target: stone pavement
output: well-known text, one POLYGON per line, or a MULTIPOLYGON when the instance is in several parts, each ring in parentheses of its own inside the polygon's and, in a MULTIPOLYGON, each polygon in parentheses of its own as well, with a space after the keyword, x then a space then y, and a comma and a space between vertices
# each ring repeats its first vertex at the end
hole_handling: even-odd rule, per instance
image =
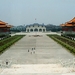
POLYGON ((64 61, 68 63, 70 58, 72 61, 75 56, 70 53, 64 48, 60 45, 58 44, 50 38, 49 37, 45 35, 38 36, 36 37, 35 35, 35 37, 32 35, 28 35, 24 37, 19 41, 6 50, 0 57, 0 59, 3 63, 4 62, 3 66, 5 67, 0 68, 1 73, 0 75, 14 75, 12 74, 17 75, 30 75, 28 74, 33 75, 61 75, 65 73, 73 72, 74 70, 75 69, 70 66, 65 67, 64 68, 62 64, 61 66, 61 62, 58 60, 61 60, 61 58, 63 63, 64 61), (8 60, 10 65, 8 66, 4 66, 4 65, 6 61, 7 60, 8 60), (36 49, 31 49, 34 48, 36 49))

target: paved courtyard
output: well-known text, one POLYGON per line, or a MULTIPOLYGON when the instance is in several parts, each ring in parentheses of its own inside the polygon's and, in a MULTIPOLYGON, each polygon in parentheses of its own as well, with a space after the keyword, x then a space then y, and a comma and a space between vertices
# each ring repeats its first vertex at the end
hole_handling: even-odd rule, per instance
POLYGON ((3 62, 2 66, 3 65, 2 69, 1 67, 0 70, 0 75, 62 75, 62 74, 71 72, 75 69, 72 68, 72 64, 71 66, 63 67, 66 66, 61 64, 65 62, 68 63, 68 64, 65 65, 68 65, 70 63, 69 62, 73 61, 73 59, 75 56, 69 52, 67 51, 69 50, 67 50, 57 43, 47 36, 43 34, 44 35, 37 36, 37 37, 33 35, 27 35, 20 40, 9 48, 1 55, 0 56, 0 62, 3 62), (10 66, 6 66, 6 62, 8 61, 9 62, 8 65, 10 66))

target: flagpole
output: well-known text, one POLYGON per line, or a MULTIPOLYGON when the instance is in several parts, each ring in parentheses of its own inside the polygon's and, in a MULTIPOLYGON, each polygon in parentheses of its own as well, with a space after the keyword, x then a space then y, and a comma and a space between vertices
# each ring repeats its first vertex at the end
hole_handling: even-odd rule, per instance
POLYGON ((35 17, 35 24, 37 20, 35 17))
MULTIPOLYGON (((35 35, 37 35, 37 32, 35 32, 35 35)), ((36 17, 35 19, 35 24, 36 22, 36 17)))

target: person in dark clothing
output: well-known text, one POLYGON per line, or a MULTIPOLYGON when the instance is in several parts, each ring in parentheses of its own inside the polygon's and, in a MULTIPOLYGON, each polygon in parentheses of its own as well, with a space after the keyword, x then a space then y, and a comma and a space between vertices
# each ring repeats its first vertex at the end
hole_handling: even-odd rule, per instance
POLYGON ((33 51, 33 48, 32 49, 33 51))
POLYGON ((8 62, 6 60, 6 65, 8 65, 8 62))
POLYGON ((29 50, 28 51, 29 53, 29 50))
POLYGON ((35 51, 35 48, 34 49, 35 51))

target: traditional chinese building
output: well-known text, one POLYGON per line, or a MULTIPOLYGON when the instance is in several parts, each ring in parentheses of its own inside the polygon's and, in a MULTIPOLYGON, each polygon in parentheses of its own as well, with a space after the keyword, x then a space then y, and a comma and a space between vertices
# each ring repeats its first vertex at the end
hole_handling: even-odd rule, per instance
POLYGON ((73 19, 69 21, 64 24, 61 24, 62 28, 62 33, 65 34, 75 34, 75 16, 73 19))
POLYGON ((5 33, 5 34, 10 32, 11 25, 7 25, 9 24, 2 21, 0 21, 0 35, 1 33, 5 33))

